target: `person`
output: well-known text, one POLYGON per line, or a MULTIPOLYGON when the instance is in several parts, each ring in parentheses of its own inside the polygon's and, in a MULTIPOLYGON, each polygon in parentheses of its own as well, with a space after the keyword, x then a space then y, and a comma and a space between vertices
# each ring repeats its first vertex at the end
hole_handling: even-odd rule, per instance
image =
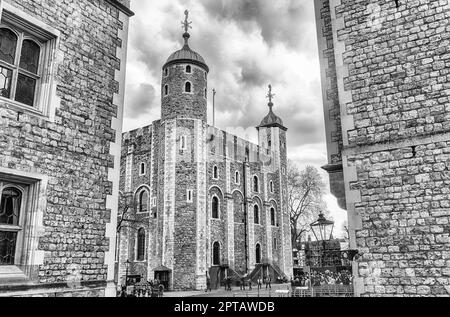
POLYGON ((225 281, 226 289, 226 291, 231 291, 231 278, 229 277, 227 277, 225 281))
POLYGON ((250 290, 252 290, 252 282, 250 278, 248 278, 249 291, 250 290))
POLYGON ((260 276, 257 281, 258 286, 258 290, 260 290, 262 287, 262 280, 260 276))
POLYGON ((164 288, 163 284, 160 284, 159 287, 158 292, 159 290, 159 297, 163 297, 164 289, 164 288))
POLYGON ((245 275, 241 277, 240 285, 240 289, 243 290, 245 290, 245 275))
POLYGON ((271 278, 269 275, 266 279, 266 290, 267 288, 271 289, 271 278))
POLYGON ((205 291, 206 292, 209 290, 211 293, 211 282, 209 276, 207 276, 207 280, 206 284, 207 282, 207 287, 205 291))

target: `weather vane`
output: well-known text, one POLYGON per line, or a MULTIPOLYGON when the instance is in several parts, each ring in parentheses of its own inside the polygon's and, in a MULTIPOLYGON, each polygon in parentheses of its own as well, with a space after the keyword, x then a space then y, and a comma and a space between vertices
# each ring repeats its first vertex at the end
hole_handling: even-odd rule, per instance
POLYGON ((267 96, 268 99, 269 97, 269 102, 272 103, 273 97, 276 95, 272 93, 272 85, 267 86, 269 87, 269 92, 267 96))
POLYGON ((185 10, 185 21, 182 21, 182 26, 186 33, 190 30, 188 29, 193 27, 190 25, 193 23, 188 21, 189 11, 187 10, 185 10))

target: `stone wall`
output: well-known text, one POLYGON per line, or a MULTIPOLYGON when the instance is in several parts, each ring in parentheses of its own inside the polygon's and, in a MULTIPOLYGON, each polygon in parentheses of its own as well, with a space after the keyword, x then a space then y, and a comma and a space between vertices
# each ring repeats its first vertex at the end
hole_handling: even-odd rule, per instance
MULTIPOLYGON (((330 96, 327 89, 332 88, 331 96, 338 96, 343 144, 342 155, 344 182, 337 173, 334 181, 344 186, 350 227, 351 247, 359 249, 361 256, 354 266, 357 296, 437 296, 450 294, 448 267, 450 250, 447 201, 450 197, 447 193, 449 126, 446 122, 450 105, 449 94, 450 37, 449 25, 450 1, 399 1, 399 7, 392 1, 385 0, 376 2, 365 0, 347 1, 329 0, 316 5, 317 25, 325 25, 323 34, 319 31, 319 42, 327 41, 327 48, 333 50, 335 58, 334 70, 322 73, 323 84, 333 82, 336 73, 337 85, 324 85, 324 98, 330 96), (331 47, 330 27, 334 39, 331 47)), ((321 53, 322 70, 332 58, 328 52, 321 53)), ((329 155, 334 154, 333 139, 328 137, 329 155)), ((327 100, 324 107, 327 112, 334 103, 327 100)), ((334 129, 333 123, 326 120, 329 129, 334 129)))
POLYGON ((205 94, 205 89, 207 89, 207 78, 205 70, 197 66, 191 65, 192 73, 186 73, 185 68, 187 64, 175 64, 177 65, 168 66, 168 75, 162 77, 161 93, 162 99, 161 116, 162 120, 178 118, 183 118, 200 119, 207 122, 207 100, 205 94), (185 93, 184 89, 186 81, 189 81, 192 85, 192 93, 185 93), (164 90, 165 85, 167 85, 169 92, 167 96, 165 95, 164 90))
POLYGON ((28 22, 49 30, 57 37, 53 59, 53 68, 42 83, 49 86, 50 105, 47 113, 38 114, 10 104, 7 99, 0 100, 0 169, 9 177, 16 175, 38 175, 38 179, 48 179, 45 190, 39 193, 39 208, 30 218, 42 222, 29 229, 35 231, 30 234, 39 240, 27 251, 35 253, 34 262, 20 263, 24 267, 32 267, 33 275, 28 276, 36 284, 66 283, 70 275, 70 266, 77 265, 82 281, 112 281, 114 269, 115 227, 118 194, 119 164, 116 148, 120 148, 122 106, 124 61, 118 58, 118 51, 123 59, 126 55, 128 17, 107 1, 62 1, 2 0, 3 16, 7 10, 24 17, 28 22))

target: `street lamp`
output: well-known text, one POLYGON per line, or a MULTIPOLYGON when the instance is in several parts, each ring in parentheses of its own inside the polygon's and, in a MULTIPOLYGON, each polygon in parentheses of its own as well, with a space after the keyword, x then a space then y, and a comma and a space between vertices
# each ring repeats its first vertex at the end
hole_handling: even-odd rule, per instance
POLYGON ((323 249, 322 264, 322 268, 324 265, 324 261, 326 249, 326 241, 327 241, 331 240, 334 227, 334 221, 328 220, 325 217, 322 212, 320 212, 318 220, 310 224, 311 229, 317 241, 323 241, 322 242, 323 249), (319 239, 320 236, 320 240, 319 239))

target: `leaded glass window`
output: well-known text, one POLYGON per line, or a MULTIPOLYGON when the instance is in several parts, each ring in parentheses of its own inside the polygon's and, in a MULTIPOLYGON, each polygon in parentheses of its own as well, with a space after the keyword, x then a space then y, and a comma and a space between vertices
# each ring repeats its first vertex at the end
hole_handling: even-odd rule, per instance
POLYGON ((22 192, 18 189, 14 187, 0 183, 0 191, 1 195, 0 208, 0 265, 15 265, 15 255, 18 236, 22 229, 20 220, 22 203, 22 192))
POLYGON ((38 40, 19 30, 12 29, 8 26, 4 25, 0 27, 0 96, 11 99, 31 107, 36 107, 36 97, 38 84, 41 78, 40 71, 41 47, 38 40))

